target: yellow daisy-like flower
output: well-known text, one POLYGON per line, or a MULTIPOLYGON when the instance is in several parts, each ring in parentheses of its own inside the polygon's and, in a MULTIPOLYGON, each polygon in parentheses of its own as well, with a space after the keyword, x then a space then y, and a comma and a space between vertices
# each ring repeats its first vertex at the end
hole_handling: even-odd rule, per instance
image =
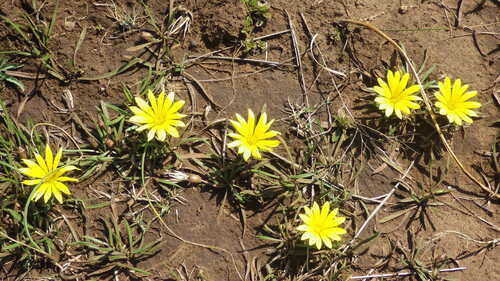
POLYGON ((462 125, 462 120, 468 123, 472 123, 474 121, 468 116, 477 117, 477 113, 472 110, 480 107, 481 103, 474 101, 467 101, 477 95, 477 91, 467 91, 470 85, 462 85, 460 79, 455 80, 452 87, 450 78, 446 77, 443 82, 438 82, 439 91, 434 94, 437 99, 435 106, 439 109, 439 114, 444 115, 447 117, 450 123, 454 123, 458 125, 462 125))
POLYGON ((27 168, 20 168, 19 170, 22 174, 35 179, 25 180, 22 183, 26 185, 39 185, 34 192, 33 201, 38 201, 43 195, 45 204, 53 196, 61 203, 63 203, 62 193, 69 195, 70 193, 69 188, 62 182, 77 182, 77 179, 63 176, 64 173, 77 169, 77 167, 70 165, 57 168, 62 155, 62 149, 59 149, 54 158, 48 143, 45 149, 45 159, 39 154, 35 153, 36 162, 32 160, 22 159, 27 168))
POLYGON ((187 115, 178 113, 185 103, 185 100, 179 100, 174 102, 174 92, 170 92, 166 97, 164 92, 161 92, 157 99, 154 95, 151 90, 148 90, 148 95, 149 104, 143 99, 137 96, 135 99, 137 106, 131 106, 130 109, 134 114, 129 120, 131 122, 140 125, 136 130, 140 132, 148 128, 148 141, 150 141, 156 136, 157 140, 161 141, 165 141, 167 134, 173 137, 179 137, 179 133, 175 127, 186 127, 185 123, 179 120, 187 115))
POLYGON ((373 89, 378 95, 375 99, 379 109, 385 111, 385 116, 390 117, 394 112, 398 118, 402 119, 403 114, 410 115, 410 109, 419 109, 420 105, 414 102, 422 99, 414 94, 420 90, 420 85, 413 85, 407 88, 408 81, 410 77, 408 73, 401 75, 400 71, 393 72, 389 70, 387 72, 387 82, 386 82, 380 78, 377 79, 379 86, 374 86, 373 89))
POLYGON ((321 209, 315 201, 312 208, 304 206, 305 214, 298 214, 304 223, 296 228, 299 231, 306 232, 301 236, 301 240, 309 240, 309 246, 316 245, 317 250, 321 249, 323 244, 332 249, 332 241, 341 241, 341 235, 347 233, 345 229, 338 227, 341 224, 347 219, 344 217, 337 217, 338 212, 338 208, 334 209, 330 212, 330 203, 328 202, 324 203, 321 209))
POLYGON ((267 122, 267 113, 262 112, 258 121, 255 125, 255 116, 252 110, 248 109, 248 122, 241 115, 236 114, 237 121, 230 120, 230 122, 236 131, 236 133, 227 134, 235 140, 227 145, 230 148, 238 147, 238 154, 243 154, 244 161, 248 161, 251 155, 256 159, 261 159, 262 157, 260 151, 272 151, 272 148, 277 147, 281 143, 277 140, 268 140, 279 134, 277 131, 269 130, 274 120, 267 122))

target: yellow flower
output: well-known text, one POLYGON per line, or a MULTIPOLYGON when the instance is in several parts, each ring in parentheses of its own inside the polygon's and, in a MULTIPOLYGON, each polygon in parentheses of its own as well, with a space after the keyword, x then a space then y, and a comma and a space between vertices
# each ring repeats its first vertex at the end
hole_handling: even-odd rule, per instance
POLYGON ((346 230, 337 226, 343 223, 347 219, 344 217, 337 217, 338 207, 330 212, 330 203, 326 202, 321 209, 315 201, 311 209, 305 205, 304 209, 306 214, 298 214, 304 223, 296 228, 299 231, 306 232, 301 236, 301 240, 309 240, 309 246, 316 245, 317 250, 321 249, 323 242, 328 248, 332 248, 332 241, 340 241, 341 239, 340 235, 346 234, 346 230))
POLYGON ((467 91, 470 85, 461 85, 461 80, 457 78, 454 82, 452 88, 450 78, 446 77, 443 82, 438 82, 439 91, 434 94, 438 101, 434 103, 439 110, 439 114, 447 116, 450 123, 454 123, 458 125, 462 125, 462 120, 468 123, 472 123, 473 121, 469 116, 475 117, 479 116, 471 109, 480 108, 481 103, 474 101, 467 101, 471 98, 477 95, 477 91, 467 91))
POLYGON ((410 109, 420 109, 420 105, 414 102, 422 99, 414 94, 420 90, 420 85, 413 85, 407 88, 407 84, 410 76, 406 72, 401 78, 401 74, 398 70, 394 73, 388 69, 387 76, 387 83, 380 78, 377 79, 379 86, 374 86, 373 89, 378 95, 375 99, 375 101, 378 105, 379 109, 385 111, 386 117, 390 117, 394 112, 398 118, 402 119, 402 114, 410 114, 410 109))
POLYGON ((148 96, 149 104, 140 97, 136 97, 135 99, 137 106, 131 106, 130 110, 135 114, 129 119, 130 123, 143 124, 135 130, 139 131, 139 132, 149 128, 148 137, 148 141, 151 141, 155 136, 160 141, 165 141, 167 133, 168 134, 173 137, 179 137, 179 133, 175 127, 185 127, 185 124, 180 119, 187 115, 177 113, 183 106, 186 102, 183 100, 174 101, 174 92, 170 92, 165 98, 165 92, 161 92, 157 99, 154 95, 151 90, 148 90, 148 96))
POLYGON ((79 168, 70 165, 57 168, 62 155, 62 149, 59 149, 54 158, 48 143, 45 149, 45 159, 43 159, 41 155, 35 153, 36 162, 32 160, 22 159, 22 160, 27 167, 18 169, 22 174, 35 179, 25 180, 21 183, 28 185, 39 185, 34 192, 33 201, 39 200, 43 195, 45 204, 53 196, 61 203, 63 203, 61 192, 67 195, 71 194, 68 188, 63 182, 69 181, 74 182, 78 181, 77 179, 63 176, 63 174, 69 171, 79 168))
POLYGON ((261 159, 262 157, 260 151, 272 151, 272 148, 279 146, 279 140, 268 140, 279 134, 277 131, 269 130, 274 120, 272 120, 267 123, 267 115, 265 112, 261 113, 260 117, 256 125, 255 122, 255 116, 252 110, 248 109, 248 121, 245 121, 241 115, 236 114, 237 121, 231 120, 230 121, 237 133, 233 133, 227 134, 235 140, 227 145, 230 148, 238 147, 238 154, 243 154, 243 157, 247 162, 251 155, 256 159, 261 159))

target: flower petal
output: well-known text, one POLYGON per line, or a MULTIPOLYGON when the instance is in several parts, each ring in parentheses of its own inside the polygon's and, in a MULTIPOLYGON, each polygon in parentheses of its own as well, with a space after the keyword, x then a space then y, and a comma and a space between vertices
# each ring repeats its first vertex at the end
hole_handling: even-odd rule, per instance
POLYGON ((148 100, 149 102, 154 113, 155 112, 159 112, 156 98, 153 93, 149 88, 147 94, 148 100))
POLYGON ((49 172, 53 170, 54 169, 53 164, 53 155, 49 145, 47 144, 46 143, 45 152, 45 162, 47 166, 47 168, 49 172))

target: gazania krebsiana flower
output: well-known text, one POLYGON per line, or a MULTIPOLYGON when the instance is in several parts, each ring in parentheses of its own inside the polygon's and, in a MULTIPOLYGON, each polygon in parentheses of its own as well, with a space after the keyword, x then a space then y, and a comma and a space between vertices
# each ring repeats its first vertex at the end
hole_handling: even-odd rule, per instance
POLYGON ((246 161, 252 156, 257 159, 261 159, 262 157, 260 151, 271 151, 271 148, 277 147, 279 144, 279 140, 269 140, 279 134, 277 131, 269 130, 274 120, 267 122, 267 113, 262 112, 256 125, 255 115, 252 110, 248 109, 248 118, 247 122, 241 115, 236 114, 237 121, 231 119, 230 122, 236 131, 236 133, 227 134, 235 140, 227 145, 229 148, 238 147, 238 154, 243 154, 244 161, 246 161))
POLYGON ((422 99, 414 94, 420 90, 420 85, 413 85, 407 88, 408 81, 410 77, 408 73, 401 75, 400 71, 393 72, 389 70, 387 72, 387 82, 386 82, 380 78, 377 79, 379 86, 374 86, 373 89, 378 95, 375 99, 379 109, 385 111, 385 116, 390 117, 394 112, 398 118, 402 119, 403 114, 410 115, 410 109, 420 109, 420 105, 414 102, 422 99))
POLYGON ((180 119, 186 116, 177 112, 184 106, 185 101, 179 100, 174 102, 174 92, 170 92, 166 97, 164 92, 161 92, 157 99, 150 89, 147 94, 148 96, 149 104, 140 97, 136 97, 135 99, 137 106, 131 106, 130 109, 134 114, 129 120, 131 122, 140 125, 142 125, 135 130, 142 131, 148 128, 148 141, 151 141, 155 136, 160 141, 165 141, 167 134, 173 137, 179 137, 179 133, 175 127, 185 127, 185 124, 180 119))
POLYGON ((79 169, 75 166, 69 165, 58 168, 58 165, 62 156, 62 149, 59 149, 54 158, 48 143, 45 148, 45 159, 39 154, 35 153, 36 162, 32 160, 22 159, 27 168, 20 168, 19 170, 22 174, 35 179, 25 180, 21 183, 28 185, 39 185, 34 192, 33 201, 38 201, 43 195, 45 204, 53 196, 61 203, 63 203, 62 193, 69 195, 70 193, 69 188, 62 182, 70 181, 74 182, 78 181, 77 179, 63 176, 63 174, 69 171, 79 169))
POLYGON ((477 95, 477 91, 467 91, 470 85, 462 85, 460 79, 455 80, 452 87, 450 78, 446 77, 443 82, 438 82, 439 91, 435 93, 436 100, 435 105, 439 109, 439 113, 446 116, 450 123, 454 123, 458 125, 462 125, 462 120, 468 123, 472 123, 474 121, 468 116, 477 117, 477 113, 472 110, 480 107, 481 103, 474 101, 470 101, 468 100, 477 95))
POLYGON ((318 204, 314 201, 312 208, 304 206, 305 214, 298 214, 304 223, 296 228, 298 229, 296 230, 304 232, 300 240, 309 240, 309 245, 311 246, 315 245, 318 250, 321 249, 323 244, 332 249, 332 241, 341 241, 341 236, 347 232, 344 228, 337 227, 345 221, 346 217, 337 217, 338 211, 338 207, 330 212, 330 203, 328 202, 324 203, 321 209, 318 204))

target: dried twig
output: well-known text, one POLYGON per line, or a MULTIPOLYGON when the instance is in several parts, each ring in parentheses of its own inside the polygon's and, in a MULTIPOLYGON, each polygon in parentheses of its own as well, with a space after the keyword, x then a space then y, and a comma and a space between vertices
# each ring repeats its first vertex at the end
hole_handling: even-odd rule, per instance
POLYGON ((185 71, 182 73, 185 78, 189 80, 195 85, 199 88, 200 91, 204 98, 208 100, 210 104, 214 107, 215 110, 223 108, 221 106, 217 104, 204 88, 202 84, 195 78, 190 74, 185 71))
MULTIPOLYGON (((280 62, 275 61, 261 60, 257 59, 241 58, 230 57, 222 56, 206 56, 205 59, 227 60, 229 61, 240 62, 245 62, 249 63, 260 64, 276 66, 289 66, 296 67, 296 65, 292 64, 288 64, 280 62)), ((191 56, 190 56, 189 58, 196 58, 191 56)))
MULTIPOLYGON (((235 47, 236 46, 230 46, 225 48, 207 53, 202 55, 193 57, 185 61, 184 63, 190 63, 196 61, 196 60, 205 58, 222 52, 231 49, 235 47)), ((266 35, 258 37, 252 39, 252 41, 256 41, 260 40, 269 39, 290 32, 289 28, 285 30, 266 35)))
POLYGON ((303 94, 304 100, 306 104, 307 107, 309 107, 309 102, 307 93, 307 89, 305 83, 302 64, 301 59, 301 55, 299 47, 291 18, 287 10, 285 10, 286 16, 287 14, 289 24, 294 51, 296 63, 298 67, 298 71, 299 81, 303 94))
MULTIPOLYGON (((383 278, 396 277, 408 276, 416 274, 414 273, 416 272, 402 272, 400 273, 393 273, 379 274, 360 276, 352 276, 350 279, 356 280, 361 279, 383 278)), ((439 270, 439 272, 443 273, 444 272, 451 272, 462 271, 468 269, 465 267, 459 267, 455 268, 452 268, 439 270)), ((430 273, 433 271, 427 271, 430 273)))
POLYGON ((391 190, 379 204, 369 216, 363 224, 359 229, 352 239, 351 242, 352 243, 357 239, 368 224, 393 194, 399 186, 401 181, 405 178, 413 166, 414 162, 412 162, 400 179, 394 186, 391 190))

